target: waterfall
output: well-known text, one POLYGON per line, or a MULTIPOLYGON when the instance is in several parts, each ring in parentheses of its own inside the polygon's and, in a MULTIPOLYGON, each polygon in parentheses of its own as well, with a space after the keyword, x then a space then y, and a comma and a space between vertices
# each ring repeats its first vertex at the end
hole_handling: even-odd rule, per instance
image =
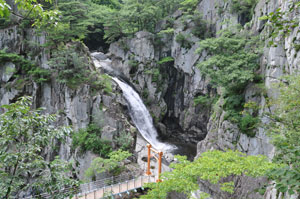
POLYGON ((117 83, 123 92, 123 95, 127 101, 129 110, 129 113, 136 127, 144 138, 145 139, 155 148, 159 150, 169 150, 173 148, 172 146, 161 142, 157 139, 158 134, 153 124, 153 122, 152 118, 150 114, 139 95, 132 87, 115 77, 111 78, 117 83))
MULTIPOLYGON (((119 86, 123 92, 123 96, 127 101, 129 113, 136 127, 145 140, 151 144, 155 149, 165 151, 170 150, 176 147, 160 142, 157 138, 158 134, 153 124, 152 118, 150 114, 139 95, 133 88, 124 82, 120 80, 116 77, 111 77, 119 86)), ((97 69, 101 68, 109 74, 118 74, 118 72, 113 70, 111 66, 111 60, 107 56, 100 52, 95 52, 91 54, 95 65, 97 69)))

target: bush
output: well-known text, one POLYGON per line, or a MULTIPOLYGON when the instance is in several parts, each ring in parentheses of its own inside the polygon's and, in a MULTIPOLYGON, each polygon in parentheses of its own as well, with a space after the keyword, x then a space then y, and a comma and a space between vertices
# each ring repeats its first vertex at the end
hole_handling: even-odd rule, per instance
POLYGON ((194 25, 191 32, 192 34, 200 39, 204 39, 212 37, 213 35, 212 25, 207 23, 207 21, 202 19, 204 18, 202 16, 200 13, 196 13, 192 16, 192 20, 194 24, 194 25))
MULTIPOLYGON (((280 167, 278 164, 270 163, 266 157, 261 155, 255 156, 247 156, 247 155, 237 151, 227 151, 225 152, 214 150, 202 153, 200 157, 196 159, 192 162, 188 161, 186 157, 182 156, 175 156, 177 160, 176 163, 172 163, 169 167, 173 169, 169 172, 164 172, 161 177, 162 182, 158 183, 150 183, 146 186, 151 189, 146 194, 141 196, 142 199, 163 199, 167 198, 168 193, 171 192, 183 193, 187 195, 187 198, 190 198, 193 192, 199 189, 199 181, 209 184, 208 191, 210 187, 217 187, 220 194, 227 196, 226 198, 237 198, 233 196, 238 195, 238 186, 235 182, 235 179, 242 176, 258 177, 265 176, 269 170, 280 167)), ((208 193, 205 193, 205 197, 201 193, 200 198, 205 198, 210 197, 208 193)), ((249 195, 244 198, 246 198, 254 192, 249 191, 249 195)))
POLYGON ((210 100, 208 96, 199 96, 195 98, 194 99, 194 104, 195 106, 199 105, 199 104, 204 106, 208 106, 210 102, 210 100))
POLYGON ((258 1, 259 0, 232 0, 231 8, 231 12, 233 13, 237 13, 239 15, 243 18, 244 18, 243 25, 248 22, 252 19, 254 9, 258 1))
POLYGON ((119 135, 114 138, 114 140, 118 146, 118 148, 119 148, 124 151, 130 150, 131 145, 133 140, 134 140, 131 134, 130 133, 130 132, 121 131, 120 133, 119 131, 119 135))
POLYGON ((132 154, 127 151, 124 151, 120 149, 117 151, 110 152, 106 158, 99 157, 94 159, 93 160, 90 167, 85 171, 85 176, 91 178, 89 177, 95 178, 96 174, 99 174, 104 172, 108 172, 113 175, 119 175, 125 168, 124 164, 124 160, 131 156, 132 154))
POLYGON ((68 45, 70 46, 64 47, 66 46, 60 47, 52 53, 52 57, 49 61, 49 65, 51 65, 58 73, 57 77, 57 81, 61 83, 65 83, 71 88, 75 88, 80 85, 87 82, 88 81, 88 77, 90 72, 88 66, 88 62, 79 52, 80 46, 68 45))
POLYGON ((191 43, 184 34, 180 33, 176 36, 175 41, 181 45, 181 47, 188 49, 192 48, 191 47, 191 43))
POLYGON ((31 62, 32 61, 26 59, 22 56, 15 53, 8 53, 4 50, 0 50, 0 63, 12 62, 13 63, 19 67, 20 67, 21 71, 20 72, 21 74, 24 73, 28 75, 31 75, 32 80, 38 83, 49 81, 51 76, 51 71, 48 69, 44 69, 39 67, 35 64, 31 62))
POLYGON ((87 151, 90 151, 101 156, 102 157, 107 157, 110 152, 112 151, 111 142, 111 141, 101 139, 101 129, 97 126, 94 124, 89 124, 87 128, 83 129, 81 129, 77 132, 74 133, 72 137, 72 148, 74 149, 78 147, 80 147, 80 151, 83 153, 87 151))
POLYGON ((165 57, 159 60, 158 63, 160 65, 164 65, 162 64, 174 62, 174 58, 169 56, 167 57, 165 57))
POLYGON ((232 32, 224 31, 220 37, 216 38, 211 38, 201 41, 200 42, 200 47, 197 52, 201 52, 205 50, 209 55, 207 59, 199 63, 198 66, 202 73, 210 78, 210 82, 216 87, 223 87, 224 89, 223 95, 224 99, 223 109, 227 112, 225 119, 238 124, 242 132, 253 136, 253 134, 248 131, 251 130, 257 125, 254 125, 258 119, 249 115, 243 116, 241 112, 243 111, 245 102, 244 97, 245 88, 250 82, 254 82, 256 79, 255 71, 259 68, 259 59, 261 54, 260 47, 260 43, 257 37, 253 37, 244 33, 240 33, 236 34, 232 32))

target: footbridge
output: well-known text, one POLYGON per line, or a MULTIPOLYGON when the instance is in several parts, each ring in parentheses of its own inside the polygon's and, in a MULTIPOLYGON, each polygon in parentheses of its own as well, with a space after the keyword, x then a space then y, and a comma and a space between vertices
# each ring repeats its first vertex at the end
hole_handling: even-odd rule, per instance
POLYGON ((107 197, 111 197, 118 196, 122 198, 122 195, 127 194, 129 195, 130 191, 137 191, 137 189, 143 189, 146 183, 155 182, 160 182, 161 164, 163 153, 152 148, 150 144, 147 145, 148 151, 148 156, 147 169, 146 173, 137 177, 133 177, 136 175, 128 174, 122 175, 105 179, 101 179, 101 180, 81 185, 80 188, 81 192, 74 197, 74 199, 97 199, 107 197), (150 161, 152 157, 156 159, 158 163, 158 175, 152 175, 150 168, 150 161))
MULTIPOLYGON (((156 182, 160 182, 161 166, 161 162, 163 153, 155 150, 150 144, 147 145, 148 151, 148 160, 146 173, 139 175, 135 173, 126 173, 118 176, 114 176, 95 181, 89 183, 81 184, 75 192, 78 193, 70 199, 93 199, 112 198, 117 197, 122 198, 122 196, 129 195, 133 191, 137 192, 138 189, 144 189, 144 185, 147 183, 156 182), (150 170, 150 160, 152 157, 156 159, 158 163, 158 174, 154 176, 150 170), (154 155, 150 154, 154 151, 154 155)), ((49 199, 53 197, 48 194, 40 194, 39 198, 41 197, 45 199, 49 199)), ((66 193, 74 192, 74 188, 67 188, 62 191, 66 193)), ((24 199, 29 199, 38 198, 33 196, 29 196, 24 199)))
POLYGON ((80 193, 74 196, 73 199, 99 199, 107 197, 114 197, 116 196, 121 197, 128 194, 129 195, 131 191, 133 191, 137 192, 138 189, 144 189, 144 185, 151 182, 155 182, 159 179, 155 176, 151 176, 143 175, 136 177, 130 176, 130 174, 126 174, 128 175, 120 175, 120 176, 103 179, 89 183, 80 185, 80 193))

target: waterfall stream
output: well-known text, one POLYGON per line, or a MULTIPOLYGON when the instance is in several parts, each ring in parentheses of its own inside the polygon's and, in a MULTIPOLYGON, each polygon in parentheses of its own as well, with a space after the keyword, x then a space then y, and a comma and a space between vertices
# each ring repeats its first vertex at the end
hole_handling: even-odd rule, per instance
MULTIPOLYGON (((133 88, 126 83, 122 81, 116 77, 111 77, 119 86, 123 92, 123 95, 127 102, 130 116, 136 127, 145 140, 151 144, 155 149, 165 151, 171 150, 177 147, 164 143, 160 142, 157 138, 158 136, 157 132, 153 124, 153 120, 150 114, 139 95, 133 88)), ((102 68, 110 74, 115 73, 111 66, 111 62, 104 54, 99 52, 94 52, 96 53, 92 53, 93 60, 97 69, 102 68)))
POLYGON ((153 124, 153 122, 152 118, 150 114, 139 95, 132 87, 115 77, 111 78, 117 83, 123 92, 123 96, 124 96, 128 103, 129 113, 135 125, 143 137, 155 148, 161 150, 168 150, 173 148, 172 146, 161 142, 157 139, 158 134, 153 124))

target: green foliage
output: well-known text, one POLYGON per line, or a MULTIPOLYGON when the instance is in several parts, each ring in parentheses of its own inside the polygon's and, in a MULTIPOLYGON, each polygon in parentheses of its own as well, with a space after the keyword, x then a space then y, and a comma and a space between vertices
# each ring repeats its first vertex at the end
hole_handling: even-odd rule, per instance
POLYGON ((68 45, 70 46, 64 46, 60 47, 52 52, 52 57, 49 61, 49 65, 57 71, 57 81, 61 83, 66 83, 69 87, 74 88, 88 81, 90 73, 88 69, 88 63, 84 56, 80 55, 79 47, 77 45, 77 47, 73 45, 68 45))
POLYGON ((179 35, 176 35, 175 41, 181 45, 181 47, 188 49, 192 48, 191 47, 191 42, 188 40, 187 35, 185 35, 181 33, 177 34, 179 35))
POLYGON ((161 30, 158 34, 162 35, 165 34, 170 35, 174 34, 174 28, 172 28, 168 27, 167 29, 163 30, 161 30))
POLYGON ((185 0, 181 2, 180 5, 180 9, 186 14, 192 14, 199 2, 199 0, 185 0))
POLYGON ((121 131, 114 139, 115 142, 118 146, 118 148, 124 151, 130 150, 131 145, 134 140, 131 134, 130 133, 130 132, 121 131))
POLYGON ((191 31, 193 35, 201 39, 204 39, 212 37, 213 33, 209 25, 206 20, 204 20, 202 15, 201 14, 197 12, 192 15, 192 18, 191 18, 194 24, 194 26, 191 31))
POLYGON ((254 71, 259 68, 259 59, 261 54, 258 39, 259 38, 248 35, 229 33, 231 32, 224 32, 220 37, 216 38, 210 38, 199 42, 200 47, 198 50, 199 54, 204 50, 211 56, 204 61, 199 63, 198 66, 202 73, 203 73, 211 78, 211 82, 216 86, 220 86, 224 88, 229 91, 234 90, 238 90, 243 87, 249 82, 253 81, 255 77, 254 71))
POLYGON ((52 57, 48 62, 55 72, 55 74, 57 77, 57 81, 61 83, 65 83, 69 87, 74 89, 83 84, 89 84, 93 92, 101 90, 108 94, 112 92, 111 77, 105 74, 101 74, 96 71, 91 71, 89 67, 90 61, 87 57, 86 52, 82 52, 83 47, 80 42, 69 43, 69 44, 65 46, 59 46, 58 49, 52 51, 52 57))
POLYGON ((85 173, 86 177, 93 177, 97 174, 105 172, 110 172, 111 174, 118 175, 121 170, 122 172, 123 166, 124 168, 123 161, 126 159, 132 155, 132 154, 126 151, 122 151, 120 148, 120 150, 111 152, 108 156, 110 158, 105 159, 100 157, 96 158, 92 161, 91 166, 87 169, 85 173))
POLYGON ((18 12, 18 13, 14 12, 14 9, 13 9, 7 4, 5 0, 0 0, 0 17, 4 17, 7 18, 12 14, 23 20, 31 19, 32 23, 32 25, 37 27, 38 28, 39 28, 46 25, 49 27, 51 26, 52 28, 56 26, 56 24, 59 20, 59 15, 58 17, 59 12, 57 10, 49 9, 44 9, 42 4, 40 3, 52 3, 52 0, 47 0, 39 1, 39 2, 35 0, 14 0, 14 4, 17 6, 18 12))
POLYGON ((135 60, 129 60, 128 65, 132 68, 137 68, 139 64, 139 62, 135 60))
POLYGON ((52 125, 56 120, 56 115, 42 115, 43 109, 31 110, 31 98, 27 97, 22 97, 18 102, 1 106, 6 111, 0 115, 0 189, 0 198, 16 198, 16 195, 22 192, 31 189, 37 194, 46 193, 52 194, 52 198, 67 198, 71 193, 63 193, 63 188, 76 185, 78 183, 67 176, 67 172, 70 172, 70 165, 62 160, 56 159, 49 162, 43 154, 46 149, 54 148, 57 140, 63 141, 66 136, 70 133, 71 129, 67 127, 56 128, 52 125))
POLYGON ((0 0, 0 16, 3 17, 8 17, 10 13, 11 7, 7 4, 5 0, 0 0))
POLYGON ((245 18, 245 22, 249 22, 252 18, 254 10, 255 7, 258 1, 259 0, 232 0, 231 8, 231 12, 234 13, 236 13, 241 16, 245 18))
POLYGON ((168 63, 170 63, 174 62, 174 58, 169 56, 168 57, 164 57, 158 61, 158 64, 161 65, 168 63))
POLYGON ((290 34, 291 30, 299 25, 299 19, 294 17, 292 19, 288 16, 291 14, 300 7, 300 2, 295 2, 291 1, 290 3, 289 1, 289 7, 288 11, 284 12, 279 8, 274 12, 270 12, 269 15, 258 18, 261 20, 266 20, 268 21, 267 25, 269 28, 269 35, 271 38, 269 44, 273 46, 277 46, 277 42, 275 42, 275 38, 279 36, 280 37, 286 37, 290 34))
POLYGON ((228 119, 232 122, 237 123, 243 133, 245 133, 250 136, 254 136, 253 130, 259 120, 258 118, 254 117, 250 114, 242 115, 241 113, 244 107, 244 91, 247 84, 256 80, 255 72, 259 67, 259 59, 261 54, 260 49, 260 43, 256 37, 243 33, 235 34, 231 32, 225 31, 217 38, 210 38, 199 42, 200 47, 198 50, 199 53, 206 51, 209 55, 207 59, 199 63, 198 66, 202 73, 210 78, 212 85, 216 87, 223 87, 224 91, 223 95, 224 99, 223 109, 227 112, 225 119, 228 119))
POLYGON ((97 91, 102 89, 106 94, 108 94, 112 93, 112 85, 111 81, 112 81, 110 76, 106 74, 101 74, 99 75, 95 74, 94 77, 95 80, 94 80, 90 78, 89 77, 89 81, 91 85, 93 90, 97 91))
POLYGON ((196 106, 200 104, 201 105, 205 106, 209 106, 209 105, 211 101, 211 100, 208 95, 207 97, 206 95, 204 96, 201 95, 194 98, 194 105, 196 106))
POLYGON ((81 152, 83 153, 87 151, 91 151, 96 154, 100 155, 102 157, 108 157, 108 156, 112 149, 111 145, 111 141, 101 139, 101 130, 97 125, 93 124, 89 124, 87 128, 83 129, 81 129, 77 132, 74 133, 72 137, 72 148, 74 149, 78 147, 79 147, 81 152))
POLYGON ((165 199, 168 192, 175 191, 180 193, 184 193, 188 196, 190 196, 192 191, 199 190, 198 179, 206 181, 212 184, 216 184, 220 185, 220 189, 225 192, 232 194, 235 192, 235 186, 234 181, 229 180, 227 177, 235 177, 244 175, 253 177, 264 176, 268 170, 279 167, 278 165, 268 162, 267 158, 263 156, 246 156, 246 155, 236 151, 231 151, 223 152, 216 150, 202 153, 200 157, 192 162, 187 161, 186 157, 176 156, 178 163, 174 164, 170 164, 174 171, 162 173, 162 183, 152 183, 147 186, 151 188, 147 195, 140 197, 143 199, 165 199))
POLYGON ((121 6, 120 2, 117 0, 92 0, 93 3, 100 5, 104 5, 111 8, 119 9, 121 6))
MULTIPOLYGON (((103 6, 101 13, 102 16, 101 21, 103 22, 105 29, 105 37, 109 43, 117 40, 122 37, 127 35, 131 35, 137 32, 142 30, 152 32, 154 33, 157 22, 176 11, 180 6, 183 9, 190 9, 190 5, 189 1, 179 0, 166 0, 162 1, 152 0, 138 0, 140 1, 132 0, 127 0, 120 4, 120 8, 114 9, 110 6, 103 6), (182 2, 186 2, 181 5, 182 2)), ((170 28, 169 26, 165 28, 170 28)))
POLYGON ((35 82, 40 83, 45 82, 50 80, 51 71, 49 69, 45 69, 41 68, 34 64, 30 61, 19 55, 14 53, 8 53, 4 50, 0 50, 0 63, 2 63, 11 62, 20 67, 21 71, 21 73, 24 73, 30 75, 35 82))
POLYGON ((280 94, 277 99, 272 99, 270 105, 277 106, 273 113, 268 115, 271 121, 270 125, 267 126, 267 130, 270 132, 274 146, 276 147, 276 152, 273 161, 280 163, 286 164, 286 167, 275 169, 271 172, 270 172, 269 176, 271 179, 276 181, 276 187, 278 190, 280 192, 292 194, 300 191, 300 163, 299 159, 300 155, 300 144, 299 140, 300 132, 299 134, 300 122, 300 75, 291 75, 283 78, 279 84, 277 85, 280 91, 280 94))
POLYGON ((91 24, 87 19, 88 19, 88 5, 84 3, 79 1, 64 0, 59 2, 58 7, 61 12, 62 17, 61 20, 60 25, 64 27, 63 29, 56 29, 56 32, 48 31, 56 34, 53 35, 50 34, 50 39, 54 40, 56 42, 64 41, 68 41, 72 39, 73 38, 84 39, 88 32, 88 26, 93 24, 91 24), (58 37, 55 38, 53 37, 54 35, 58 37))
POLYGON ((10 18, 0 17, 0 28, 3 29, 8 27, 14 23, 12 22, 14 21, 10 20, 10 18))
POLYGON ((255 132, 254 131, 257 127, 260 121, 261 120, 257 117, 253 117, 251 114, 247 113, 248 114, 243 115, 240 120, 239 123, 239 127, 242 132, 246 133, 249 137, 253 137, 255 136, 255 132))

